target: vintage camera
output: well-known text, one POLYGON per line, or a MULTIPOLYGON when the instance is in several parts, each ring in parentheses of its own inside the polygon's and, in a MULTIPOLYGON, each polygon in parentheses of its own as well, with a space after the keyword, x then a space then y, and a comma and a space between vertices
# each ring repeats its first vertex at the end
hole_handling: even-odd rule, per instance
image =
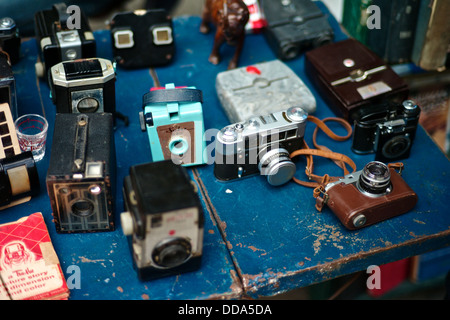
POLYGON ((313 94, 299 77, 286 64, 279 60, 273 60, 248 66, 225 71, 218 73, 216 79, 216 91, 223 108, 227 116, 231 123, 239 122, 247 120, 252 117, 276 111, 284 111, 289 106, 299 106, 310 114, 315 112, 316 108, 316 101, 313 94))
POLYGON ((99 58, 88 58, 71 61, 61 62, 53 66, 49 74, 49 81, 51 88, 52 99, 58 113, 103 113, 103 112, 115 114, 116 105, 115 98, 115 71, 110 60, 99 58))
POLYGON ((50 162, 46 179, 47 189, 51 204, 56 230, 59 233, 89 232, 110 231, 115 230, 114 211, 115 181, 116 161, 113 128, 113 115, 109 113, 75 114, 69 113, 58 113, 55 118, 54 131, 50 162))
POLYGON ((230 181, 259 173, 266 176, 269 183, 274 186, 282 185, 290 180, 294 175, 296 167, 289 157, 290 153, 303 147, 303 140, 306 124, 307 114, 302 108, 293 106, 284 111, 280 111, 267 115, 252 118, 246 121, 227 126, 218 132, 216 140, 214 173, 217 179, 224 181, 230 181))
POLYGON ((206 147, 206 142, 203 138, 204 133, 203 110, 202 104, 203 100, 202 91, 192 87, 176 87, 172 84, 168 84, 163 88, 154 88, 143 96, 143 107, 144 111, 139 114, 142 131, 147 131, 150 142, 150 147, 153 161, 170 160, 177 164, 188 166, 204 164, 206 160, 203 153, 206 147))
POLYGON ((383 162, 388 162, 406 158, 408 157, 414 140, 420 114, 420 108, 413 100, 405 100, 402 104, 392 103, 384 104, 377 108, 373 108, 368 112, 361 111, 362 115, 355 121, 352 145, 352 150, 358 154, 376 153, 375 160, 383 162))
POLYGON ((129 176, 125 177, 123 185, 125 212, 121 214, 121 223, 124 234, 129 237, 130 248, 134 265, 137 270, 139 279, 144 281, 196 270, 200 267, 202 258, 204 227, 204 216, 202 206, 196 191, 196 186, 191 180, 185 168, 175 164, 169 160, 137 165, 130 167, 129 176))
POLYGON ((172 22, 171 18, 164 9, 155 9, 153 10, 137 10, 133 12, 122 12, 115 15, 110 22, 113 52, 114 59, 118 65, 127 68, 133 68, 152 67, 165 65, 171 62, 175 53, 175 45, 172 22))
POLYGON ((326 205, 330 208, 343 224, 347 228, 352 230, 362 228, 410 211, 415 205, 418 199, 417 195, 406 183, 395 169, 381 162, 373 161, 365 165, 363 170, 347 175, 338 181, 327 184, 325 188, 326 205))
POLYGON ((20 55, 21 39, 19 35, 19 31, 14 20, 9 17, 5 17, 0 19, 0 46, 2 50, 8 53, 12 65, 19 61, 20 55))
POLYGON ((261 5, 267 24, 264 33, 269 45, 279 59, 288 60, 295 58, 304 51, 321 46, 332 41, 334 37, 334 33, 325 16, 313 1, 309 0, 263 0, 261 5))
POLYGON ((6 102, 0 105, 0 210, 4 209, 29 201, 34 196, 38 195, 40 191, 40 186, 38 173, 33 156, 31 151, 21 152, 10 108, 6 102))
POLYGON ((39 11, 34 15, 35 25, 35 34, 38 45, 39 56, 40 60, 35 64, 37 77, 47 77, 50 68, 60 62, 84 58, 91 58, 96 57, 96 44, 95 39, 84 13, 80 9, 79 24, 79 29, 67 24, 71 17, 67 11, 67 5, 63 2, 52 5, 52 9, 39 11))
POLYGON ((16 83, 8 55, 8 54, 0 50, 0 104, 7 103, 11 111, 13 119, 16 119, 18 116, 17 102, 16 95, 16 83))

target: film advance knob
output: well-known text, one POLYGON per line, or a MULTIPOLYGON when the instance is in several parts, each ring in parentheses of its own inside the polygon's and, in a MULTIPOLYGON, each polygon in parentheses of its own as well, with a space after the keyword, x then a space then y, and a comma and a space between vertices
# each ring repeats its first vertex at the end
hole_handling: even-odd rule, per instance
POLYGON ((286 115, 289 120, 297 122, 301 122, 306 121, 306 120, 308 116, 307 112, 302 109, 303 108, 296 106, 292 106, 294 107, 290 107, 286 112, 286 115))
POLYGON ((126 211, 128 212, 122 212, 120 216, 123 233, 126 236, 132 235, 134 230, 133 220, 130 212, 126 211))

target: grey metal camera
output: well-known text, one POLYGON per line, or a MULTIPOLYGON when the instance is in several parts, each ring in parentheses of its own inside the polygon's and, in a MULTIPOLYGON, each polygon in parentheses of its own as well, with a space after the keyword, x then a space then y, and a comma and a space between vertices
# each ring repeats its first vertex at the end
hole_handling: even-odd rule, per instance
POLYGON ((252 118, 248 120, 227 126, 218 133, 216 138, 214 174, 220 181, 230 181, 259 173, 266 176, 269 184, 276 186, 284 184, 292 178, 296 170, 295 164, 290 159, 289 154, 303 147, 303 139, 308 115, 302 108, 294 106, 286 110, 252 118))
POLYGON ((148 280, 196 270, 200 267, 202 258, 204 226, 204 214, 196 188, 189 176, 185 167, 175 164, 170 160, 163 160, 130 167, 130 174, 124 178, 123 189, 125 212, 121 214, 121 223, 124 234, 128 236, 133 259, 133 264, 140 280, 148 280))

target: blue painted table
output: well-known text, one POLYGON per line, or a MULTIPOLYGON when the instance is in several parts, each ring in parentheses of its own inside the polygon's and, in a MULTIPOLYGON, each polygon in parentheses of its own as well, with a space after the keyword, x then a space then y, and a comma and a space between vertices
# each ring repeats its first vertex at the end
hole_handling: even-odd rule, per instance
MULTIPOLYGON (((11 221, 36 211, 43 212, 54 245, 65 272, 72 264, 81 268, 81 289, 72 289, 71 299, 202 299, 251 297, 255 298, 273 295, 357 271, 365 270, 369 265, 379 265, 450 245, 450 216, 447 202, 449 191, 450 163, 420 126, 409 160, 404 160, 405 168, 403 177, 419 196, 419 202, 413 211, 358 231, 347 231, 327 208, 320 213, 315 210, 312 190, 291 182, 281 187, 271 187, 261 175, 229 183, 221 183, 215 179, 212 164, 188 169, 198 188, 205 211, 206 220, 203 264, 199 271, 149 282, 139 282, 132 267, 128 245, 118 222, 118 230, 109 233, 61 235, 55 233, 45 183, 45 178, 50 152, 38 165, 42 190, 40 195, 28 203, 0 212, 0 223, 11 221)), ((116 94, 117 110, 130 117, 130 124, 127 128, 118 120, 115 133, 118 164, 117 184, 120 188, 130 165, 151 161, 151 157, 147 135, 140 131, 138 113, 141 109, 142 96, 152 86, 173 83, 178 86, 194 86, 203 91, 205 129, 220 129, 229 123, 219 103, 214 86, 216 74, 225 70, 235 48, 222 46, 223 61, 215 67, 207 61, 213 42, 213 33, 205 35, 199 33, 200 17, 178 17, 174 22, 177 50, 175 59, 171 65, 153 70, 117 70, 116 94)), ((45 114, 50 124, 54 121, 55 109, 49 97, 49 89, 45 82, 36 79, 34 72, 37 51, 35 39, 24 42, 21 62, 14 67, 18 90, 20 114, 35 112, 45 114)), ((261 35, 248 35, 240 61, 241 66, 276 59, 261 35)), ((317 99, 317 118, 335 116, 310 84, 304 72, 304 56, 286 63, 303 79, 317 99)), ((350 141, 337 143, 319 134, 319 144, 325 144, 335 151, 350 155, 360 170, 373 156, 357 156, 350 151, 350 141)), ((109 31, 95 32, 100 57, 112 58, 109 31)), ((341 175, 340 171, 326 159, 315 159, 316 174, 341 175)), ((336 33, 335 41, 346 38, 335 19, 330 15, 329 20, 336 33)), ((297 178, 304 179, 304 160, 299 158, 297 178)), ((118 189, 116 203, 119 213, 123 206, 123 197, 118 189)), ((305 136, 309 146, 314 127, 308 124, 305 136)), ((51 149, 52 126, 50 125, 48 149, 51 149)), ((321 10, 330 13, 320 2, 321 10)))

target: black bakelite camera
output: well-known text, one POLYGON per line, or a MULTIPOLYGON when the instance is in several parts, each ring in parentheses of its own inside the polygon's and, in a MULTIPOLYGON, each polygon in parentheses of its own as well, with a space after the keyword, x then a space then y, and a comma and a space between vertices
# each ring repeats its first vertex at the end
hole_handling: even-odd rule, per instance
POLYGON ((49 75, 49 79, 52 95, 52 99, 58 113, 101 113, 105 112, 115 114, 116 105, 115 100, 115 72, 112 64, 109 60, 100 58, 89 58, 72 61, 68 61, 59 63, 51 68, 49 75))
POLYGON ((39 11, 34 15, 35 25, 35 34, 37 42, 40 60, 36 64, 36 73, 38 77, 47 77, 50 68, 60 62, 84 58, 91 58, 96 57, 96 44, 95 39, 84 13, 80 9, 79 16, 75 18, 79 20, 79 26, 72 26, 68 22, 71 18, 65 3, 58 3, 53 5, 52 9, 39 11))
POLYGON ((125 12, 117 13, 112 19, 110 23, 112 41, 113 55, 117 65, 126 68, 132 68, 151 67, 165 65, 171 62, 175 53, 175 45, 172 22, 171 18, 164 9, 156 9, 152 10, 138 10, 131 12, 125 12))
POLYGON ((402 104, 392 103, 375 108, 371 108, 368 112, 360 111, 358 118, 354 123, 354 129, 352 145, 353 152, 360 154, 365 154, 376 153, 375 160, 383 162, 390 162, 409 157, 410 151, 415 138, 416 130, 418 125, 420 113, 420 108, 413 100, 405 100, 402 104))
POLYGON ((14 20, 9 17, 5 17, 0 19, 0 46, 2 50, 8 53, 11 63, 14 64, 19 61, 20 55, 21 39, 19 35, 19 31, 14 20))
POLYGON ((7 53, 0 51, 0 103, 7 103, 11 111, 12 116, 14 120, 18 117, 17 103, 16 94, 16 83, 9 58, 7 53))
POLYGON ((129 172, 129 176, 125 177, 123 187, 125 210, 121 215, 121 222, 123 231, 129 238, 133 262, 138 274, 139 279, 144 281, 196 270, 200 267, 202 258, 204 227, 204 216, 202 206, 196 191, 196 187, 190 178, 185 167, 175 164, 170 160, 155 162, 132 166, 129 172))
POLYGON ((50 200, 57 232, 62 233, 111 231, 115 229, 114 212, 115 180, 116 161, 113 128, 113 117, 111 113, 93 113, 89 114, 59 113, 55 116, 54 132, 50 162, 46 179, 48 193, 50 200))

